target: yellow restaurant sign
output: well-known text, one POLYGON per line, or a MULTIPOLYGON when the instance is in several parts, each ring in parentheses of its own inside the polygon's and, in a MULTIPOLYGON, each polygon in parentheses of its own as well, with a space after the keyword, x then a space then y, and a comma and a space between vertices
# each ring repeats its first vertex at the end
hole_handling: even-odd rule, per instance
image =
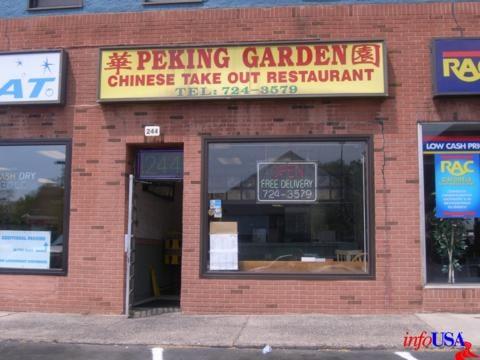
POLYGON ((294 96, 308 97, 329 96, 386 96, 386 53, 384 43, 380 41, 361 42, 263 45, 169 48, 121 48, 100 50, 100 81, 98 93, 99 101, 131 101, 227 98, 289 97, 294 96))

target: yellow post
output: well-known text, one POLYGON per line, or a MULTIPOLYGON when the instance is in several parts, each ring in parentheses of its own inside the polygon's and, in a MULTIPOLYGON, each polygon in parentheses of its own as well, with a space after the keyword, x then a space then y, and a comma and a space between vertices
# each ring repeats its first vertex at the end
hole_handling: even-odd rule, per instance
POLYGON ((152 287, 155 298, 160 296, 160 290, 158 285, 156 272, 154 268, 151 265, 149 268, 151 276, 152 287))

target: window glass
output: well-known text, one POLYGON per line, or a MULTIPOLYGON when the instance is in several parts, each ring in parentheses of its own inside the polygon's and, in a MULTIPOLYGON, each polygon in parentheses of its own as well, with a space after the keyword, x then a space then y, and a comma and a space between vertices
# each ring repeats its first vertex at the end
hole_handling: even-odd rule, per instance
POLYGON ((208 151, 207 202, 205 206, 208 213, 208 259, 207 270, 214 271, 224 270, 242 272, 276 273, 353 274, 368 274, 368 243, 366 223, 366 163, 367 143, 363 141, 325 141, 321 142, 299 141, 295 142, 211 142, 207 144, 208 151))
POLYGON ((64 216, 66 193, 66 169, 67 144, 43 145, 6 145, 0 144, 0 269, 15 269, 36 270, 63 269, 66 238, 66 220, 64 216))
POLYGON ((423 166, 425 213, 425 234, 427 282, 432 283, 480 283, 480 173, 479 163, 480 145, 480 123, 457 123, 455 124, 426 124, 422 126, 423 146, 423 166))
POLYGON ((30 9, 31 8, 38 8, 57 7, 61 7, 78 6, 78 7, 82 6, 82 0, 31 0, 29 4, 30 9))

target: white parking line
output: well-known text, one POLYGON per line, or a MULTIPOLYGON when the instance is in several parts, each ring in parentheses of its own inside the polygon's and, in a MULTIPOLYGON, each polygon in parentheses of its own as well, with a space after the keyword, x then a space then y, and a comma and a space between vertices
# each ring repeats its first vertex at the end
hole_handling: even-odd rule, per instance
POLYGON ((162 348, 153 348, 151 349, 152 353, 152 360, 163 360, 163 353, 164 349, 162 348))
POLYGON ((404 359, 409 360, 418 360, 417 358, 412 355, 408 352, 395 352, 396 355, 404 359))

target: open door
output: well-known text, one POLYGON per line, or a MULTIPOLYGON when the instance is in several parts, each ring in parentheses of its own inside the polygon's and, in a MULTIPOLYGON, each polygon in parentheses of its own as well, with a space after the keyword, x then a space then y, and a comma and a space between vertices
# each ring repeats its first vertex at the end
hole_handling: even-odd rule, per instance
POLYGON ((132 309, 134 289, 135 267, 134 268, 135 258, 135 244, 133 230, 133 225, 134 221, 133 217, 135 212, 134 201, 134 175, 129 175, 128 200, 128 220, 127 233, 125 236, 125 247, 126 263, 125 308, 125 314, 130 318, 132 314, 132 309))

